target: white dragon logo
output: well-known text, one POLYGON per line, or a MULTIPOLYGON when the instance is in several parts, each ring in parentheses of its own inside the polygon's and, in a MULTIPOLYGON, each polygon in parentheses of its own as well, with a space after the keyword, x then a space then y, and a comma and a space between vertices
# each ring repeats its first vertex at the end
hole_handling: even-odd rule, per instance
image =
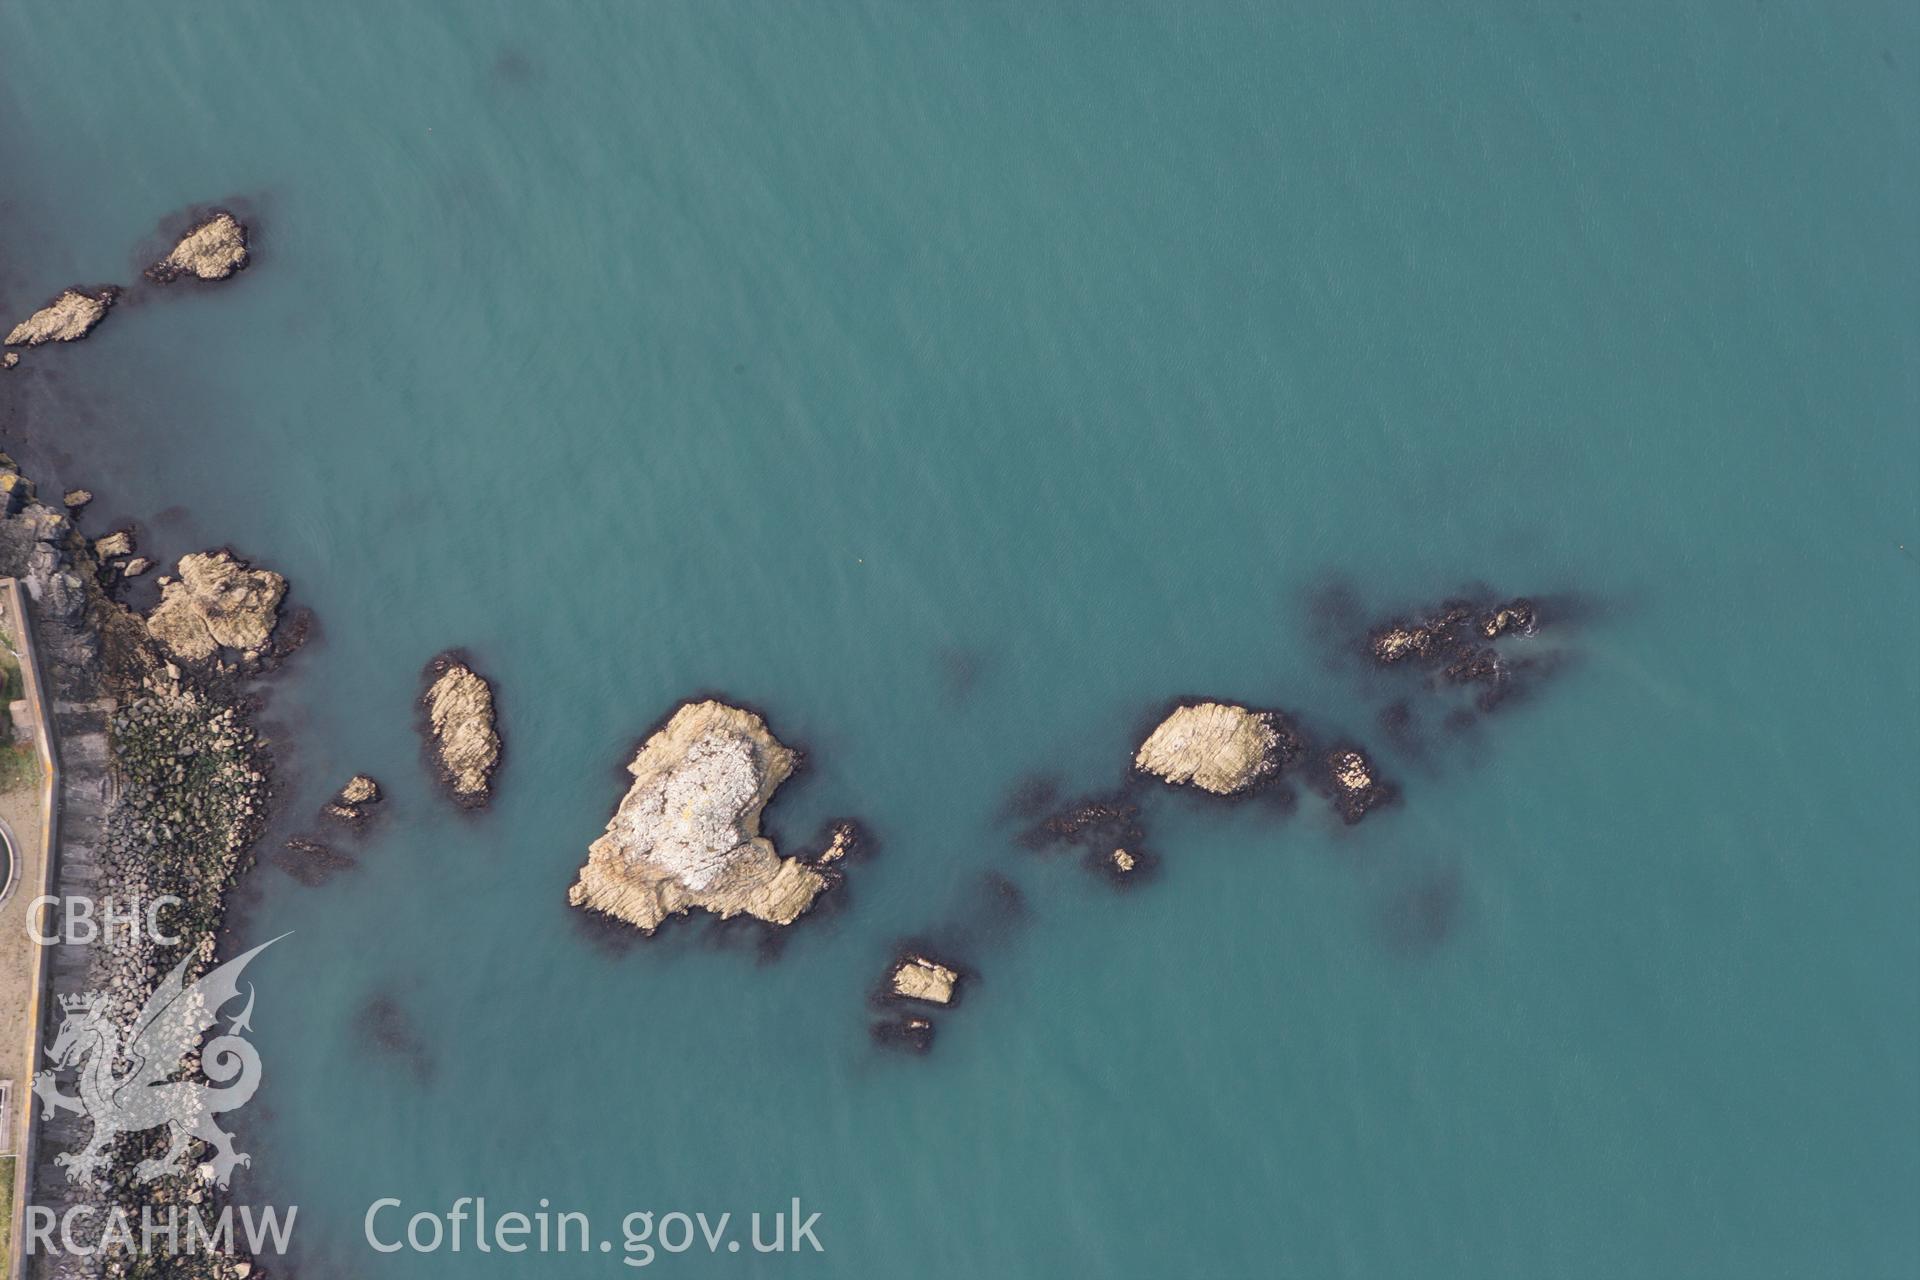
POLYGON ((183 984, 189 955, 159 984, 132 1025, 124 1043, 98 992, 60 999, 65 1018, 47 1054, 57 1067, 38 1073, 33 1088, 48 1114, 65 1109, 93 1120, 91 1140, 78 1154, 64 1152, 55 1157, 70 1182, 96 1184, 112 1143, 118 1136, 168 1126, 171 1146, 160 1158, 141 1161, 134 1171, 139 1182, 150 1182, 174 1168, 186 1172, 190 1141, 201 1138, 215 1150, 210 1162, 215 1181, 224 1188, 236 1166, 250 1164, 250 1157, 233 1149, 233 1137, 214 1122, 215 1113, 237 1110, 252 1097, 260 1082, 261 1065, 257 1050, 239 1034, 249 1030, 255 994, 249 983, 246 1006, 230 1021, 228 1031, 207 1041, 201 1055, 201 1072, 212 1085, 183 1077, 184 1063, 203 1033, 216 1024, 221 1007, 240 996, 239 976, 247 964, 278 937, 221 965, 190 985, 183 984), (54 1081, 58 1069, 79 1067, 79 1097, 60 1094, 54 1081))

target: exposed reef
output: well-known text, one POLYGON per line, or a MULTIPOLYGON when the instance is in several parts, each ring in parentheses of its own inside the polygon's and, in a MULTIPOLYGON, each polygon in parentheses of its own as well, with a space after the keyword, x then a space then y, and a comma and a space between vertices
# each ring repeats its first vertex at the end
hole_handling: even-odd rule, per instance
POLYGON ((668 918, 698 908, 725 919, 743 915, 780 927, 791 924, 840 878, 838 863, 857 841, 850 824, 817 859, 783 858, 759 829, 764 806, 799 763, 797 754, 774 737, 760 715, 713 700, 685 703, 641 747, 627 768, 634 779, 569 892, 570 904, 618 918, 649 934, 668 918))
POLYGON ((908 1009, 894 1011, 872 1023, 869 1030, 876 1044, 923 1053, 931 1048, 937 1028, 929 1015, 915 1010, 920 1006, 948 1009, 957 1005, 969 975, 966 969, 951 960, 940 958, 932 949, 916 943, 901 949, 872 993, 872 1002, 883 1010, 902 1005, 908 1009))
POLYGON ((104 319, 120 292, 117 287, 108 287, 90 291, 71 287, 14 327, 7 335, 4 345, 34 347, 51 342, 70 342, 84 338, 104 319))
POLYGON ((147 617, 147 630, 174 658, 191 663, 207 662, 225 649, 240 651, 247 662, 256 662, 263 656, 277 624, 287 585, 283 576, 267 570, 257 570, 223 550, 181 557, 177 578, 161 579, 162 597, 147 617))
POLYGON ((237 218, 223 210, 219 210, 189 230, 166 256, 146 269, 145 276, 157 283, 167 283, 185 276, 205 281, 224 280, 245 267, 249 257, 246 228, 237 218))
POLYGON ((1373 626, 1366 637, 1366 649, 1374 662, 1383 667, 1407 665, 1428 669, 1448 683, 1485 685, 1479 699, 1482 710, 1491 710, 1504 695, 1512 673, 1512 664, 1493 643, 1507 637, 1534 635, 1539 624, 1536 605, 1522 597, 1503 601, 1450 600, 1437 607, 1420 611, 1412 620, 1402 617, 1373 626))
POLYGON ((1313 779, 1314 788, 1327 796, 1337 812, 1347 824, 1358 823, 1370 809, 1392 802, 1398 790, 1381 776, 1376 766, 1362 750, 1352 745, 1338 745, 1321 754, 1313 779))
POLYGON ((1302 741, 1280 713, 1213 701, 1197 701, 1177 705, 1141 744, 1134 757, 1133 768, 1172 785, 1189 785, 1217 796, 1241 795, 1273 780, 1302 749, 1302 741))
POLYGON ((502 746, 497 725, 493 691, 488 681, 476 673, 460 653, 451 650, 435 657, 426 668, 428 687, 422 701, 426 714, 426 734, 443 783, 456 803, 468 808, 484 807, 491 798, 492 777, 500 761, 502 746))

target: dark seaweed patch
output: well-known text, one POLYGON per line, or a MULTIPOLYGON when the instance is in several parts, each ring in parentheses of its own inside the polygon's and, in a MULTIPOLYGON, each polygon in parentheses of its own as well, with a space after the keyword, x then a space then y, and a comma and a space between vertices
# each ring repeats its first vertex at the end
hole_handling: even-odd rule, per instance
POLYGON ((1384 940, 1397 952, 1404 954, 1428 954, 1446 943, 1458 928, 1463 911, 1463 876, 1457 867, 1450 866, 1426 872, 1413 882, 1398 889, 1382 905, 1378 914, 1378 925, 1384 940))
POLYGON ((375 996, 364 1005, 355 1018, 355 1028, 362 1040, 384 1054, 397 1059, 418 1079, 423 1080, 433 1075, 434 1066, 430 1050, 402 1006, 392 996, 381 994, 375 996))
POLYGON ((318 887, 325 884, 337 874, 358 866, 353 857, 338 852, 322 842, 305 837, 293 837, 272 858, 272 863, 307 887, 318 887))

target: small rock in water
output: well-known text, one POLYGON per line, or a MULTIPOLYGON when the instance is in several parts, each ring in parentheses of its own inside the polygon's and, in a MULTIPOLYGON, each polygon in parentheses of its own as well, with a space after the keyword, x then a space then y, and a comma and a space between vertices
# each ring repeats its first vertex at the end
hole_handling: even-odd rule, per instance
POLYGON ((37 346, 50 342, 72 342, 83 338, 103 320, 119 293, 117 288, 110 287, 91 293, 69 288, 48 304, 14 327, 6 337, 5 346, 37 346))
POLYGON ((958 970, 920 953, 910 952, 896 960, 888 975, 887 992, 891 998, 917 1001, 944 1006, 953 1003, 961 976, 958 970))
POLYGON ((1298 736, 1280 713, 1220 702, 1205 701, 1176 706, 1140 746, 1134 758, 1134 768, 1172 785, 1190 785, 1217 796, 1242 794, 1274 779, 1303 747, 1298 736))
POLYGON ((66 492, 63 499, 63 503, 70 512, 77 512, 93 501, 94 496, 89 490, 82 488, 75 488, 66 492))
POLYGON ((377 781, 366 775, 354 775, 339 792, 338 801, 344 805, 364 805, 377 802, 381 797, 377 781))
POLYGON ((1390 802, 1397 794, 1396 787, 1380 777, 1377 768, 1359 748, 1338 745, 1322 755, 1318 789, 1328 796, 1336 810, 1347 824, 1358 823, 1368 810, 1390 802))
POLYGON ((165 258, 148 268, 145 274, 157 283, 167 283, 184 276, 210 281, 226 279, 247 265, 249 256, 246 228, 228 212, 218 210, 214 215, 189 230, 165 258))
POLYGON ((501 740, 497 731, 494 697, 490 683, 474 671, 457 651, 446 652, 431 660, 426 673, 431 682, 422 700, 427 712, 427 734, 439 766, 441 777, 456 803, 469 808, 485 807, 491 797, 491 780, 501 757, 501 740))
POLYGON ((96 557, 102 560, 131 555, 135 549, 134 535, 130 529, 119 529, 94 541, 93 550, 96 557))
POLYGON ((381 792, 375 780, 365 774, 357 774, 348 781, 336 795, 322 810, 322 815, 356 828, 369 817, 371 808, 381 801, 381 792))

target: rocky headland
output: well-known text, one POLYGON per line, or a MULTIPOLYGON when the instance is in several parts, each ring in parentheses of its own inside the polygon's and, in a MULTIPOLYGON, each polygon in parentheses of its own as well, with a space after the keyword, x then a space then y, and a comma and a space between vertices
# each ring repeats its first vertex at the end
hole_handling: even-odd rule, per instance
POLYGON ((103 321, 120 292, 116 287, 91 290, 70 288, 12 328, 5 339, 5 345, 34 347, 53 342, 71 342, 84 338, 103 321))
POLYGON ((491 800, 493 775, 499 765, 502 752, 492 687, 457 650, 437 655, 425 668, 428 687, 421 701, 426 714, 425 734, 442 783, 455 802, 466 808, 482 808, 491 800))
POLYGON ((245 267, 249 256, 246 227, 228 211, 217 210, 187 231, 166 256, 146 269, 145 276, 157 283, 169 283, 184 276, 204 281, 225 280, 245 267))
POLYGON ((1220 797, 1244 794, 1273 781, 1303 747, 1300 738, 1282 714, 1216 701, 1196 701, 1178 705, 1159 723, 1135 752, 1133 768, 1173 786, 1188 785, 1220 797))
POLYGON ((744 915, 777 927, 792 924, 840 879, 839 862, 856 841, 850 824, 813 860, 782 856, 760 831, 762 810, 798 765, 797 753, 778 741, 758 714, 714 700, 685 703, 642 745, 627 768, 633 780, 602 836, 589 847, 588 858, 569 894, 570 904, 616 918, 650 934, 669 918, 699 908, 723 919, 744 915))

